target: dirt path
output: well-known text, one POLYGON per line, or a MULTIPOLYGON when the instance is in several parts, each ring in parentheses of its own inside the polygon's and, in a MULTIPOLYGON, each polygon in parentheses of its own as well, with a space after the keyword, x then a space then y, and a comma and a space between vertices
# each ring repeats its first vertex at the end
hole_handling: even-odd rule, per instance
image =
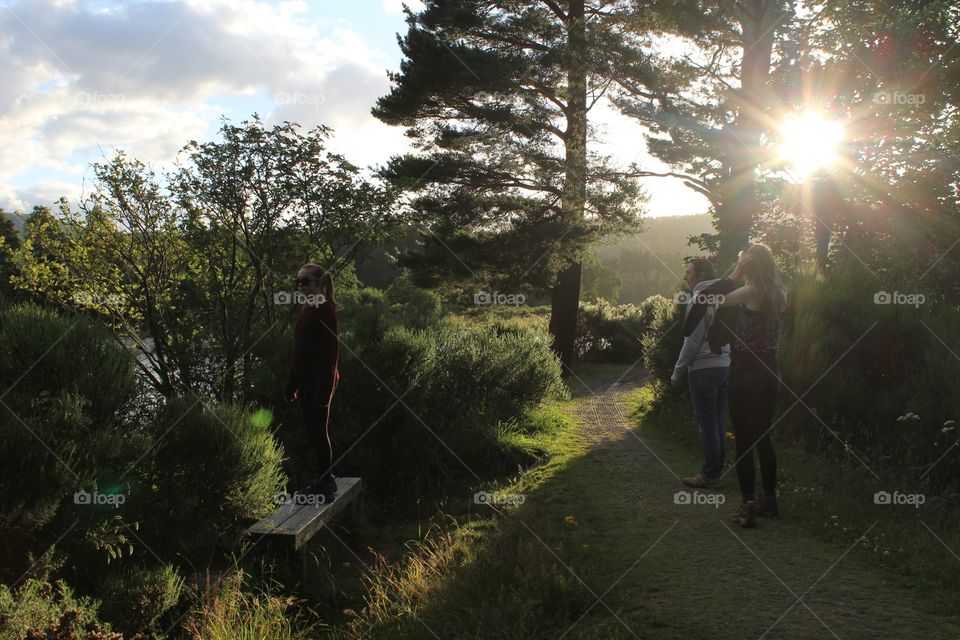
POLYGON ((761 521, 759 528, 745 531, 729 519, 738 501, 734 474, 729 474, 719 492, 704 492, 694 499, 726 502, 722 505, 676 503, 675 493, 684 489, 677 476, 691 475, 699 465, 696 454, 633 423, 624 396, 643 384, 644 372, 620 367, 606 367, 584 372, 572 384, 582 436, 590 451, 564 474, 565 505, 591 540, 589 558, 579 576, 599 599, 561 638, 916 638, 960 638, 957 611, 944 611, 942 617, 921 612, 915 593, 894 584, 893 577, 854 547, 841 547, 813 537, 799 523, 790 521, 788 501, 784 500, 784 517, 761 521))

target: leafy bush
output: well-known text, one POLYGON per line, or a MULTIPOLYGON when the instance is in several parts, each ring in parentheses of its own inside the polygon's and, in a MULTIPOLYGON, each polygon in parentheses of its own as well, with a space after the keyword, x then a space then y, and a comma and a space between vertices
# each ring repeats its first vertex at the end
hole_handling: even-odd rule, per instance
POLYGON ((417 287, 413 282, 408 272, 405 273, 393 281, 385 293, 385 298, 397 312, 404 326, 416 329, 423 329, 434 325, 438 322, 440 315, 440 297, 434 292, 417 287))
POLYGON ((642 339, 644 362, 650 376, 654 380, 666 383, 672 374, 678 355, 683 343, 682 323, 685 307, 662 296, 653 296, 644 302, 644 313, 649 314, 650 320, 649 327, 642 339))
POLYGON ((656 312, 658 301, 663 296, 653 296, 637 306, 631 304, 617 305, 601 300, 594 304, 582 304, 578 317, 578 326, 575 346, 578 360, 588 362, 611 362, 634 363, 643 356, 642 337, 649 329, 656 312))
MULTIPOLYGON (((790 287, 790 308, 781 342, 784 382, 816 415, 800 405, 784 418, 784 431, 814 448, 838 450, 854 464, 853 453, 871 464, 915 471, 918 480, 931 467, 924 480, 939 488, 956 481, 958 461, 949 457, 932 466, 956 442, 956 430, 944 429, 944 423, 960 415, 960 390, 954 382, 960 374, 960 363, 947 345, 950 338, 960 334, 960 312, 951 308, 928 309, 896 304, 874 304, 872 291, 859 281, 836 274, 826 280, 811 275, 800 277, 790 287), (909 413, 918 415, 920 419, 897 420, 909 413)), ((784 389, 781 393, 784 408, 796 402, 793 393, 784 389)))
POLYGON ((0 583, 0 640, 22 640, 26 638, 38 640, 62 640, 85 639, 122 640, 122 636, 110 634, 110 626, 102 624, 97 620, 97 602, 87 597, 76 597, 70 587, 62 580, 51 583, 45 580, 28 579, 15 590, 0 583))
POLYGON ((206 406, 198 398, 184 397, 171 400, 150 427, 155 443, 145 469, 143 491, 130 498, 142 527, 142 538, 152 548, 194 552, 208 548, 218 540, 237 530, 245 520, 262 518, 271 511, 274 496, 283 490, 285 479, 281 469, 282 451, 269 430, 273 415, 268 411, 256 411, 233 405, 206 406))
POLYGON ((102 601, 101 616, 126 633, 142 632, 154 629, 160 617, 177 604, 183 588, 183 579, 171 564, 156 568, 130 567, 109 576, 104 581, 98 594, 102 601))
POLYGON ((382 495, 393 494, 402 486, 406 495, 437 490, 445 477, 464 471, 464 463, 477 474, 491 474, 515 467, 518 452, 503 449, 506 439, 499 424, 520 415, 544 399, 564 395, 559 364, 549 348, 549 337, 541 332, 517 328, 477 327, 461 323, 418 332, 398 327, 389 330, 378 340, 364 344, 354 343, 351 350, 341 354, 341 382, 334 401, 331 427, 335 459, 349 449, 346 459, 338 463, 339 475, 358 472, 368 479, 371 490, 382 495))
POLYGON ((115 553, 115 545, 125 542, 117 533, 119 511, 110 506, 75 503, 75 492, 123 493, 118 483, 126 469, 149 445, 144 433, 126 422, 136 388, 131 355, 99 328, 83 318, 72 318, 26 303, 0 310, 0 386, 5 390, 3 400, 6 407, 0 414, 0 542, 4 549, 0 578, 19 576, 31 563, 27 554, 41 555, 55 540, 79 566, 102 550, 115 553))

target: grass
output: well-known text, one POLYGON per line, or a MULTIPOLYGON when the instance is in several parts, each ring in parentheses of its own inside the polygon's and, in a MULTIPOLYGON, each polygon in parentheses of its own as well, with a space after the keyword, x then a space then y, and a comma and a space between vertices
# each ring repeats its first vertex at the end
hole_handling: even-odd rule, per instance
MULTIPOLYGON (((423 540, 411 544, 402 561, 381 563, 364 578, 368 588, 365 606, 355 608, 352 621, 333 630, 332 638, 621 638, 758 637, 771 628, 769 637, 822 638, 835 629, 841 637, 888 637, 896 629, 933 638, 957 637, 956 596, 943 586, 952 582, 929 574, 925 563, 953 561, 946 551, 939 555, 928 541, 925 550, 892 553, 873 539, 908 534, 893 521, 874 529, 866 545, 856 541, 870 518, 851 479, 822 480, 836 474, 836 465, 792 457, 794 452, 783 450, 785 516, 753 530, 734 529, 728 518, 736 497, 733 477, 721 493, 728 501, 723 508, 675 505, 673 495, 680 486, 672 471, 689 472, 699 465, 699 453, 690 411, 681 401, 659 402, 649 386, 623 400, 585 396, 548 410, 557 420, 545 462, 498 489, 504 494, 525 496, 523 505, 502 508, 498 515, 475 514, 436 525, 423 540), (914 562, 916 572, 900 578, 899 569, 914 562)), ((622 368, 610 367, 581 373, 591 388, 602 389, 622 368)), ((897 548, 920 535, 916 528, 897 548)))
MULTIPOLYGON (((851 456, 841 460, 831 459, 820 453, 812 453, 795 444, 782 442, 774 431, 774 442, 778 455, 781 502, 790 520, 818 539, 843 547, 853 544, 869 529, 868 534, 858 544, 858 553, 867 561, 887 571, 891 579, 923 596, 920 601, 927 610, 935 612, 960 605, 960 588, 960 514, 941 500, 932 500, 920 507, 876 505, 873 496, 880 491, 908 493, 915 490, 898 479, 896 472, 873 465, 868 469, 851 456)), ((646 431, 678 445, 691 456, 699 455, 699 443, 692 425, 694 416, 683 398, 666 394, 659 395, 648 385, 628 399, 637 420, 641 420, 646 431)), ((727 483, 735 492, 736 474, 730 470, 727 483)), ((732 449, 727 462, 734 460, 732 449)))
MULTIPOLYGON (((367 577, 368 591, 364 608, 350 623, 332 635, 336 638, 393 638, 440 637, 557 637, 543 631, 554 629, 556 623, 590 606, 574 579, 556 561, 556 554, 578 549, 579 537, 574 525, 557 516, 554 507, 547 507, 539 500, 516 505, 474 505, 475 513, 432 529, 423 541, 413 543, 404 561, 392 565, 382 561, 367 577), (550 522, 542 536, 551 546, 540 544, 527 533, 523 522, 550 522)), ((572 402, 541 408, 531 416, 539 428, 533 439, 548 454, 544 462, 504 486, 486 486, 489 493, 505 497, 526 496, 546 490, 558 472, 584 451, 571 413, 572 402)))
POLYGON ((237 571, 224 579, 217 589, 211 590, 205 598, 203 606, 188 619, 184 626, 190 637, 210 640, 308 640, 320 626, 297 610, 295 599, 289 596, 280 596, 264 592, 251 593, 249 586, 245 584, 247 577, 242 571, 237 571))

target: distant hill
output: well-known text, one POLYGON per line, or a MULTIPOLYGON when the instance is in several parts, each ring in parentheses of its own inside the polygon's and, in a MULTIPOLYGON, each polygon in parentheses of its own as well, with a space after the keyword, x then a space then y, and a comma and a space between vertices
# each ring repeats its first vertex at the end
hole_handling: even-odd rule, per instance
POLYGON ((695 215, 648 218, 645 222, 645 230, 638 234, 613 239, 595 248, 595 255, 600 264, 615 271, 621 280, 619 302, 637 304, 653 294, 672 295, 680 285, 683 269, 683 257, 700 255, 699 248, 687 244, 689 237, 713 231, 709 213, 695 215))

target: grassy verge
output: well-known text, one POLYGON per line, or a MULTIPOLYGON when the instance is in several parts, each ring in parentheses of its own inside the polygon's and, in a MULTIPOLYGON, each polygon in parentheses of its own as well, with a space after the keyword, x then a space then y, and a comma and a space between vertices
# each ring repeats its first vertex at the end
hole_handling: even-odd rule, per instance
MULTIPOLYGON (((870 463, 870 471, 852 455, 845 460, 833 460, 778 438, 775 430, 774 441, 778 456, 782 517, 800 525, 812 536, 844 548, 855 543, 862 536, 858 546, 859 556, 887 571, 891 580, 922 595, 920 599, 933 611, 957 607, 960 585, 960 515, 944 500, 928 500, 920 507, 875 504, 874 495, 880 491, 910 493, 918 490, 904 486, 895 473, 870 463)), ((644 432, 678 446, 673 455, 687 460, 691 472, 699 463, 700 445, 695 430, 692 410, 684 398, 668 394, 660 394, 649 384, 628 397, 635 421, 642 422, 644 432)), ((731 499, 735 500, 737 491, 735 470, 730 469, 724 481, 731 499)), ((731 450, 726 461, 731 464, 735 458, 731 450)))
POLYGON ((476 629, 477 637, 538 637, 590 605, 585 593, 557 560, 558 554, 575 563, 578 550, 583 550, 572 520, 546 514, 554 509, 543 491, 556 497, 563 488, 550 485, 571 460, 582 454, 583 446, 578 437, 569 401, 538 409, 530 417, 539 427, 523 444, 539 448, 546 454, 542 463, 500 486, 485 487, 491 503, 503 499, 507 504, 472 505, 472 512, 437 523, 423 540, 409 545, 410 553, 399 563, 380 562, 376 570, 366 576, 368 591, 362 611, 332 635, 338 639, 371 638, 470 637, 470 629, 476 629), (544 545, 529 533, 525 522, 548 523, 547 527, 537 526, 544 545), (526 499, 536 492, 538 500, 526 499))

